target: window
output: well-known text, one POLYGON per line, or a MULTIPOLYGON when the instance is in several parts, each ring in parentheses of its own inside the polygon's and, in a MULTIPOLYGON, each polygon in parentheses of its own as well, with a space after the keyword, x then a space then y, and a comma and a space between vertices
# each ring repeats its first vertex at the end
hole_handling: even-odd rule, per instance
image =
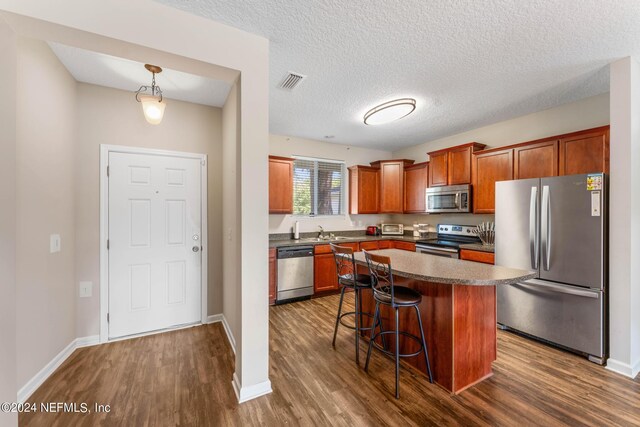
POLYGON ((319 215, 339 215, 344 213, 344 176, 345 167, 344 162, 299 157, 294 162, 294 214, 314 216, 319 215))

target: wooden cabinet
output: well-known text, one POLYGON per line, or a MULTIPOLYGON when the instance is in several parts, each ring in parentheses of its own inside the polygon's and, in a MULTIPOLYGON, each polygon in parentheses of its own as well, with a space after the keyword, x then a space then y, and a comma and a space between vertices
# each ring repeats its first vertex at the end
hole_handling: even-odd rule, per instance
POLYGON ((367 250, 367 251, 380 249, 379 242, 377 241, 364 241, 359 243, 360 250, 367 250))
POLYGON ((460 259, 489 264, 495 264, 495 257, 494 253, 490 252, 479 251, 466 249, 460 249, 460 259))
POLYGON ((379 168, 380 195, 379 198, 379 213, 404 213, 404 169, 415 162, 412 160, 401 159, 399 160, 389 160, 372 162, 370 166, 379 168))
POLYGON ((378 241, 379 249, 387 249, 392 247, 392 242, 387 240, 383 240, 385 241, 378 241))
POLYGON ((277 283, 277 267, 276 248, 270 248, 269 251, 269 304, 272 305, 276 302, 277 283))
POLYGON ((448 150, 442 150, 437 152, 428 153, 429 157, 429 172, 428 170, 429 178, 429 186, 442 186, 447 185, 448 179, 448 150))
POLYGON ((349 168, 349 214, 367 214, 378 213, 379 207, 379 169, 367 166, 353 166, 349 168))
POLYGON ((609 174, 609 126, 598 128, 566 135, 559 140, 559 175, 566 175, 603 172, 609 174))
POLYGON ((429 186, 458 185, 471 183, 471 171, 472 157, 473 153, 484 148, 486 145, 473 142, 470 143, 452 147, 442 150, 427 153, 429 156, 429 186))
POLYGON ((473 183, 473 199, 474 213, 495 213, 495 183, 499 181, 509 180, 513 179, 513 149, 490 149, 474 154, 472 167, 473 183))
POLYGON ((404 175, 404 213, 424 213, 426 209, 425 205, 426 201, 425 190, 428 186, 428 162, 423 162, 405 168, 404 175))
POLYGON ((269 156, 269 214, 289 214, 293 213, 293 165, 294 159, 283 157, 273 156, 269 156))
POLYGON ((416 251, 416 247, 415 243, 402 241, 392 241, 392 244, 393 248, 398 249, 415 252, 416 251))
MULTIPOLYGON (((336 266, 333 254, 329 245, 316 245, 314 248, 314 294, 335 291, 339 289, 336 266)), ((358 251, 359 247, 359 243, 342 243, 339 245, 350 247, 355 251, 358 251)))
POLYGON ((555 138, 550 140, 534 143, 530 143, 514 147, 514 179, 519 179, 538 178, 554 176, 558 176, 558 140, 555 138))

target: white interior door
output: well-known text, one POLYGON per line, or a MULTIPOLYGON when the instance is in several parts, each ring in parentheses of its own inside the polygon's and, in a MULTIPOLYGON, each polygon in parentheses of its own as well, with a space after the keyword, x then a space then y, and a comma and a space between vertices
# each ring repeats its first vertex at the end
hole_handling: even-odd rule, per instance
POLYGON ((201 321, 201 167, 199 159, 168 156, 109 152, 108 200, 109 258, 109 313, 108 336, 114 338, 156 330, 201 321))

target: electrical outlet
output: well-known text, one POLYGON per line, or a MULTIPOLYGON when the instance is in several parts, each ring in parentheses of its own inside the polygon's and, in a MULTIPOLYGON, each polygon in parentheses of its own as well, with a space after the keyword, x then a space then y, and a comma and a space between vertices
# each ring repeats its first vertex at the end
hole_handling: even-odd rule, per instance
POLYGON ((91 297, 92 295, 92 282, 90 281, 81 281, 79 284, 79 297, 82 298, 91 297))
POLYGON ((50 235, 50 253, 54 253, 62 251, 61 250, 61 238, 59 234, 54 234, 50 235))

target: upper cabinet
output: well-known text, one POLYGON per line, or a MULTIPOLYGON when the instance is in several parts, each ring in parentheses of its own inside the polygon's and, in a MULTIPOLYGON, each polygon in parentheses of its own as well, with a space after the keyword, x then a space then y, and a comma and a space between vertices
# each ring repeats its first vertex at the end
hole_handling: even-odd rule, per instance
POLYGON ((473 211, 477 214, 486 214, 495 212, 495 183, 499 181, 509 180, 513 179, 513 149, 499 149, 485 150, 474 154, 472 167, 473 183, 473 211))
POLYGON ((379 169, 367 166, 353 166, 349 168, 349 214, 368 214, 377 213, 379 209, 379 169))
POLYGON ((404 172, 404 213, 424 213, 426 209, 425 202, 426 202, 425 191, 428 186, 428 178, 429 162, 422 162, 424 163, 415 164, 406 168, 404 172))
POLYGON ((608 126, 570 134, 560 138, 559 143, 559 175, 566 175, 603 172, 609 174, 609 126, 608 126))
POLYGON ((554 176, 558 176, 558 141, 556 137, 545 141, 520 145, 514 147, 514 179, 519 179, 538 178, 554 176))
POLYGON ((404 171, 406 167, 411 166, 414 162, 413 160, 402 159, 398 160, 388 160, 372 162, 370 166, 379 168, 380 195, 379 200, 379 213, 404 213, 404 171))
POLYGON ((293 214, 293 165, 294 159, 290 158, 274 156, 269 156, 269 214, 293 214))
POLYGON ((471 172, 472 154, 477 151, 483 149, 485 145, 473 142, 428 153, 429 157, 429 186, 433 187, 437 186, 467 184, 471 184, 471 172))

